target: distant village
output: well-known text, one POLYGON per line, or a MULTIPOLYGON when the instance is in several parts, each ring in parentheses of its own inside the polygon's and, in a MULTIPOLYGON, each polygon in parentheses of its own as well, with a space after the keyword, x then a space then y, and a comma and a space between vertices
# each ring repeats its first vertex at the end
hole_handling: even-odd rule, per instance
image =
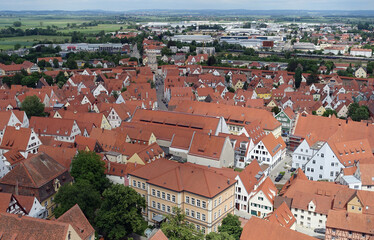
MULTIPOLYGON (((117 239, 99 234, 79 203, 56 218, 55 211, 59 204, 55 202, 59 189, 77 182, 73 175, 74 162, 80 154, 92 153, 99 158, 106 178, 114 185, 123 185, 136 191, 145 202, 140 214, 151 228, 147 229, 144 239, 169 239, 162 227, 178 207, 184 215, 187 223, 204 236, 213 233, 221 233, 227 216, 235 215, 240 221, 242 231, 235 240, 270 239, 327 239, 374 239, 374 86, 373 69, 369 69, 374 41, 359 34, 347 33, 352 28, 346 25, 320 26, 309 24, 282 25, 253 22, 247 28, 238 22, 222 26, 217 23, 200 21, 180 24, 150 23, 141 26, 141 30, 157 34, 172 32, 166 41, 184 44, 179 46, 151 37, 143 38, 140 47, 131 43, 105 43, 101 44, 73 43, 48 45, 42 44, 33 47, 59 48, 59 54, 11 64, 0 64, 0 239, 73 239, 117 239), (217 48, 211 45, 215 41, 241 45, 265 55, 277 52, 292 51, 296 53, 340 58, 345 61, 315 66, 318 71, 310 73, 299 63, 290 72, 290 63, 226 59, 229 66, 214 65, 217 48), (117 63, 103 58, 68 61, 69 53, 92 53, 97 51, 124 55, 117 63), (203 44, 191 49, 191 42, 203 44), (193 34, 181 35, 189 28, 193 34), (294 34, 292 27, 300 29, 294 34)), ((113 33, 113 38, 131 38, 141 33, 113 33)), ((11 53, 22 57, 27 56, 29 50, 18 50, 11 53)))

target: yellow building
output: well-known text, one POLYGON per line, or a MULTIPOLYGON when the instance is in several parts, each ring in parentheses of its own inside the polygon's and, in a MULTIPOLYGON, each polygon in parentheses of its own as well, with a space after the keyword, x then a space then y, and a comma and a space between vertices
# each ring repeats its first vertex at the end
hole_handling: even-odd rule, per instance
POLYGON ((271 90, 267 88, 256 88, 255 91, 257 95, 257 98, 268 99, 270 99, 272 97, 271 90))
POLYGON ((324 115, 322 114, 327 110, 321 105, 316 111, 316 115, 320 116, 324 115))
POLYGON ((143 213, 147 221, 152 224, 157 224, 164 219, 165 216, 172 213, 173 207, 179 207, 186 215, 186 220, 204 233, 217 232, 222 221, 229 213, 233 214, 234 210, 235 196, 235 172, 231 169, 216 169, 189 163, 179 163, 161 158, 129 174, 129 185, 146 199, 147 208, 143 213))

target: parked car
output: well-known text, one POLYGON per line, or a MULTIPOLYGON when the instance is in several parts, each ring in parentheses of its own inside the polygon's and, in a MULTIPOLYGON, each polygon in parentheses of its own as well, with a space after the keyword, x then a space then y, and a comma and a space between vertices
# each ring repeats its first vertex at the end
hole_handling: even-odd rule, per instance
POLYGON ((296 168, 292 168, 288 171, 292 172, 296 171, 296 168))
POLYGON ((284 175, 280 174, 275 178, 275 182, 279 182, 283 177, 283 176, 284 175))
POLYGON ((324 234, 326 233, 326 229, 324 228, 318 228, 314 229, 314 231, 315 233, 324 234))

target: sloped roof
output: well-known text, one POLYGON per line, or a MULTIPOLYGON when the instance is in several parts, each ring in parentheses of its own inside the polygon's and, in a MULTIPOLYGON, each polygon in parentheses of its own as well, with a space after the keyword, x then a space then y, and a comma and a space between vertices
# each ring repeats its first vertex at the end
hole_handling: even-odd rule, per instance
POLYGON ((265 174, 259 175, 261 174, 258 174, 262 172, 260 166, 257 161, 258 160, 253 160, 249 165, 245 167, 245 169, 241 172, 240 172, 239 176, 243 184, 246 189, 247 193, 249 193, 253 191, 255 185, 257 184, 263 179, 264 175, 265 174))
POLYGON ((71 135, 75 120, 69 119, 48 118, 42 117, 37 117, 33 116, 30 120, 30 127, 34 129, 34 132, 38 134, 38 133, 46 135, 71 136, 69 135, 71 135))
POLYGON ((266 217, 266 221, 267 220, 271 222, 276 223, 283 227, 290 228, 296 221, 296 219, 289 208, 288 207, 286 202, 283 202, 276 210, 266 217))
POLYGON ((261 191, 262 191, 267 198, 271 203, 272 204, 274 204, 274 199, 277 194, 277 189, 272 181, 269 177, 266 177, 265 181, 261 183, 261 185, 255 190, 254 194, 256 194, 261 191))
POLYGON ((261 109, 233 106, 222 104, 206 103, 202 102, 190 101, 186 101, 176 106, 175 112, 179 112, 192 113, 192 114, 209 116, 221 116, 225 118, 229 123, 231 120, 236 122, 238 125, 240 121, 245 125, 258 120, 260 121, 260 126, 264 129, 269 130, 273 130, 282 125, 274 118, 271 113, 265 110, 261 109))
POLYGON ((15 239, 19 240, 42 239, 48 239, 63 240, 67 239, 69 224, 56 221, 45 220, 41 219, 18 215, 6 213, 0 213, 0 230, 3 239, 15 239))
POLYGON ((206 132, 212 131, 213 135, 218 127, 220 119, 216 117, 212 117, 193 114, 187 113, 174 112, 162 111, 157 111, 142 109, 137 109, 131 121, 132 122, 144 122, 153 124, 158 125, 166 125, 173 126, 181 128, 189 128, 199 130, 206 132))
POLYGON ((58 147, 51 146, 41 145, 38 151, 46 153, 47 155, 51 157, 63 166, 68 169, 70 168, 71 162, 74 157, 77 153, 77 149, 76 148, 58 147))
POLYGON ((273 156, 280 151, 284 150, 286 148, 286 144, 285 143, 281 137, 275 138, 273 134, 271 132, 264 137, 261 140, 270 154, 272 156, 273 156))
POLYGON ((78 204, 75 204, 74 206, 62 215, 57 219, 57 222, 68 223, 66 224, 71 224, 75 231, 77 232, 81 239, 87 239, 89 236, 94 235, 95 231, 94 229, 89 222, 80 208, 78 204))
POLYGON ((192 155, 201 156, 216 160, 219 160, 223 149, 226 138, 224 137, 217 136, 205 134, 195 133, 192 140, 188 154, 192 155))
POLYGON ((296 208, 306 210, 308 209, 308 205, 311 201, 315 201, 316 207, 315 212, 326 215, 332 207, 333 200, 338 191, 342 189, 347 189, 348 187, 344 185, 340 185, 330 182, 321 182, 305 180, 300 179, 296 179, 286 191, 284 196, 293 199, 292 204, 292 208, 296 208))
POLYGON ((326 227, 328 228, 339 229, 347 231, 357 232, 372 235, 374 234, 373 221, 374 223, 374 215, 355 213, 349 213, 344 211, 330 210, 328 213, 328 215, 326 223, 326 227))
POLYGON ((2 139, 0 148, 5 149, 16 149, 24 151, 27 149, 30 136, 32 132, 32 130, 28 128, 18 128, 10 126, 7 126, 4 132, 4 134, 3 139, 2 139))
POLYGON ((168 239, 164 233, 163 233, 161 229, 159 229, 153 236, 148 239, 151 240, 168 240, 168 239))
POLYGON ((48 182, 54 179, 58 176, 67 171, 67 169, 45 153, 39 153, 21 162, 6 175, 0 180, 0 184, 16 185, 34 188, 39 188, 48 182))
MULTIPOLYGON (((211 198, 233 185, 237 181, 233 178, 229 178, 227 174, 223 173, 220 169, 204 167, 199 165, 188 163, 179 163, 164 159, 161 158, 141 168, 130 173, 130 175, 139 177, 147 180, 149 184, 173 190, 178 192, 185 191, 211 198)), ((233 172, 235 170, 229 170, 233 172)))
POLYGON ((301 240, 299 239, 308 240, 315 240, 317 239, 310 236, 304 234, 281 226, 277 223, 272 222, 261 219, 256 217, 252 217, 246 224, 243 229, 243 231, 241 235, 240 240, 257 240, 261 239, 272 240, 301 240))
POLYGON ((0 192, 0 213, 3 212, 7 212, 8 207, 9 207, 11 201, 12 195, 11 193, 6 193, 0 192))

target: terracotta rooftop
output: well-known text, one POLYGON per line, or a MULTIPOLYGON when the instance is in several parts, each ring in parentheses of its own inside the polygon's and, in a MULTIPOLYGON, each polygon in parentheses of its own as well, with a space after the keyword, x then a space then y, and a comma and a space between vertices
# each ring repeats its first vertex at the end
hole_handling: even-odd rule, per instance
POLYGON ((86 239, 91 236, 95 234, 95 230, 94 229, 91 225, 78 205, 79 204, 75 204, 74 206, 58 218, 57 221, 58 222, 70 224, 73 228, 78 234, 81 238, 82 239, 86 239))
POLYGON ((288 207, 286 202, 283 202, 276 210, 266 217, 266 221, 267 220, 271 222, 276 223, 283 227, 289 228, 293 227, 292 226, 296 221, 296 219, 289 208, 288 207))
POLYGON ((213 135, 219 127, 219 123, 220 119, 216 117, 212 117, 193 114, 187 113, 171 112, 165 111, 155 111, 142 109, 138 109, 135 113, 131 121, 132 122, 143 122, 155 125, 164 125, 173 126, 179 128, 187 129, 191 129, 199 131, 199 130, 207 133, 211 131, 213 135))
POLYGON ((0 232, 3 239, 16 240, 45 239, 66 240, 68 235, 69 224, 55 221, 45 220, 24 216, 6 213, 0 213, 0 232))
POLYGON ((282 124, 274 118, 271 113, 265 110, 261 109, 232 106, 221 104, 198 102, 185 101, 177 106, 175 110, 177 112, 182 112, 195 114, 199 115, 224 117, 228 124, 233 124, 246 125, 259 119, 260 125, 263 129, 271 131, 279 127, 282 124))
MULTIPOLYGON (((237 182, 234 178, 228 178, 228 174, 221 170, 214 168, 203 167, 199 165, 188 163, 179 163, 164 159, 161 158, 141 168, 130 173, 129 175, 139 177, 147 180, 149 184, 165 188, 178 192, 186 191, 206 197, 212 198, 237 182)), ((233 173, 235 171, 230 169, 233 173)))
POLYGON ((373 225, 374 219, 374 215, 355 213, 350 213, 343 211, 329 210, 328 215, 326 223, 326 227, 335 229, 355 232, 362 233, 370 235, 374 235, 374 230, 373 225))
POLYGON ((270 222, 256 217, 252 217, 246 224, 243 229, 243 231, 241 235, 240 240, 257 240, 261 239, 272 240, 301 240, 299 239, 308 240, 316 240, 316 238, 311 237, 302 233, 280 226, 279 223, 270 222))

